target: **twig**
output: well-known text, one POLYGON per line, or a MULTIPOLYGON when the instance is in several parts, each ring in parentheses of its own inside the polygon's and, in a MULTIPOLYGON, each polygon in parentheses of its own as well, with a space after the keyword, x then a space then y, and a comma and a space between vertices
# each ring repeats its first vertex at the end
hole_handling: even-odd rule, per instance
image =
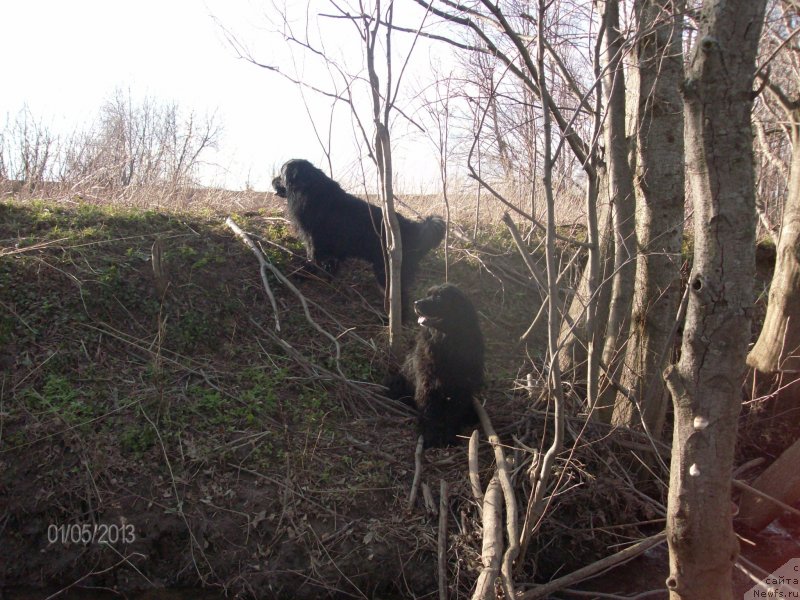
POLYGON ((372 444, 361 442, 357 440, 348 433, 345 438, 356 448, 364 452, 375 456, 379 456, 388 462, 393 463, 400 463, 397 457, 376 447, 372 444))
MULTIPOLYGON (((369 387, 384 387, 375 385, 369 386, 363 383, 356 383, 345 376, 341 371, 334 372, 310 360, 285 340, 269 329, 262 327, 258 322, 251 318, 251 323, 260 331, 284 349, 290 357, 312 377, 319 380, 339 381, 349 389, 352 393, 348 400, 353 396, 357 396, 368 401, 377 415, 378 411, 373 406, 376 402, 380 402, 382 410, 400 416, 407 416, 408 410, 401 402, 370 392, 369 387)), ((264 353, 268 353, 258 341, 264 353)))
POLYGON ((521 236, 509 213, 506 211, 503 215, 502 220, 510 232, 519 252, 538 287, 541 294, 547 294, 546 275, 542 273, 538 267, 533 261, 529 253, 525 247, 521 236))
POLYGON ((639 542, 619 552, 573 572, 563 577, 550 581, 520 595, 518 600, 535 600, 546 597, 555 592, 567 587, 581 582, 628 561, 666 540, 666 533, 662 532, 639 542))
POLYGON ((740 477, 743 473, 750 469, 760 465, 765 462, 765 457, 758 457, 741 465, 735 469, 732 475, 733 479, 740 477))
POLYGON ((531 334, 538 323, 539 319, 544 312, 548 305, 548 302, 543 302, 528 328, 519 338, 520 341, 525 341, 531 334))
MULTIPOLYGON (((535 482, 528 503, 520 546, 523 556, 549 503, 545 503, 544 496, 555 460, 563 445, 565 422, 565 401, 563 393, 561 371, 559 364, 558 338, 561 327, 558 298, 557 273, 555 262, 555 204, 552 181, 553 161, 558 152, 552 153, 551 126, 551 111, 545 110, 543 114, 544 151, 544 170, 542 180, 545 193, 547 210, 546 245, 548 324, 548 347, 549 363, 547 383, 554 404, 553 419, 553 436, 552 443, 543 456, 537 458, 538 468, 531 477, 535 482)), ((543 104, 549 104, 550 95, 545 76, 544 24, 546 17, 547 6, 544 0, 539 0, 537 61, 538 65, 538 75, 537 79, 543 104)), ((590 394, 590 403, 595 399, 590 394)))
POLYGON ((523 533, 520 542, 520 559, 517 566, 518 570, 522 568, 533 531, 533 523, 540 518, 539 510, 541 502, 536 502, 536 496, 538 484, 540 479, 541 459, 541 452, 534 448, 530 450, 531 454, 531 463, 528 471, 531 487, 525 511, 525 516, 523 520, 523 533))
POLYGON ((746 559, 740 555, 734 564, 734 566, 746 576, 754 583, 765 589, 767 586, 764 580, 770 574, 746 559))
POLYGON ((489 442, 493 446, 498 476, 505 500, 506 514, 506 526, 508 541, 508 547, 503 558, 501 573, 503 587, 506 598, 515 598, 512 569, 514 561, 519 551, 519 541, 517 517, 517 509, 515 493, 511 480, 501 442, 493 427, 490 418, 476 396, 473 400, 473 404, 489 442))
POLYGON ((190 555, 197 575, 202 583, 207 583, 207 577, 200 568, 195 558, 195 546, 206 566, 212 575, 216 575, 212 565, 204 551, 204 545, 198 540, 196 535, 191 526, 184 510, 184 501, 181 495, 178 486, 178 482, 173 469, 169 454, 160 431, 157 424, 151 419, 140 400, 139 408, 142 415, 154 432, 158 441, 164 461, 169 477, 169 481, 175 501, 175 506, 171 507, 184 523, 189 537, 192 543, 189 546, 190 555))
POLYGON ((78 585, 87 578, 111 572, 122 564, 127 564, 131 566, 144 577, 145 580, 152 584, 152 582, 137 569, 130 560, 131 557, 139 557, 145 560, 146 556, 138 552, 134 552, 126 556, 122 556, 121 560, 110 566, 104 569, 97 571, 93 569, 76 580, 63 588, 45 598, 45 600, 52 600, 66 592, 70 589, 78 585))
POLYGON ((481 488, 480 481, 478 453, 479 447, 479 433, 476 428, 471 435, 469 440, 468 451, 469 479, 470 479, 472 493, 477 503, 480 511, 483 498, 483 492, 481 488))
POLYGON ((418 492, 422 470, 423 442, 423 436, 420 435, 417 442, 415 453, 415 472, 407 505, 407 510, 411 511, 415 503, 418 492))
POLYGON ((776 498, 765 493, 747 484, 740 480, 734 479, 733 478, 732 483, 735 487, 753 494, 778 506, 789 513, 800 516, 800 511, 776 498))
POLYGON ((439 595, 439 600, 447 600, 448 585, 447 584, 447 531, 448 507, 448 484, 443 478, 440 482, 439 526, 438 535, 438 573, 439 595))
POLYGON ((268 296, 273 310, 275 321, 275 326, 277 331, 281 330, 278 310, 275 298, 267 278, 266 269, 270 266, 264 255, 246 233, 228 216, 225 223, 255 255, 260 265, 260 274, 264 288, 268 296))
MULTIPOLYGON (((300 301, 303 308, 306 319, 312 327, 330 340, 334 344, 336 352, 335 357, 335 362, 337 371, 342 377, 346 378, 341 369, 340 361, 341 353, 340 345, 337 339, 318 324, 311 316, 306 298, 303 295, 291 282, 287 277, 265 259, 261 266, 268 269, 287 287, 297 296, 300 301)), ((238 230, 242 232, 229 216, 224 223, 235 232, 238 230)), ((277 320, 277 309, 273 301, 273 306, 276 311, 276 322, 277 320)), ((258 256, 262 255, 258 250, 258 256)), ((243 231, 241 235, 246 235, 243 231)), ((251 250, 256 246, 254 244, 251 250)))
POLYGON ((483 526, 481 559, 483 564, 483 568, 477 580, 475 590, 472 596, 472 600, 487 600, 496 598, 495 589, 495 583, 500 571, 501 559, 503 552, 503 540, 500 519, 502 507, 501 502, 501 486, 496 472, 487 488, 483 503, 483 526))
POLYGON ((422 493, 425 506, 428 513, 432 515, 437 515, 437 506, 434 500, 432 492, 429 485, 424 482, 421 485, 422 493))

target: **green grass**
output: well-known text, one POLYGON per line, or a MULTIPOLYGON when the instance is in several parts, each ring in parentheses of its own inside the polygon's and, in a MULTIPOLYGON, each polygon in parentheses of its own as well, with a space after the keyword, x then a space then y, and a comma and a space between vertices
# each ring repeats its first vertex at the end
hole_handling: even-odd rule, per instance
MULTIPOLYGON (((342 399, 349 396, 301 369, 265 331, 273 329, 273 318, 252 253, 223 225, 224 216, 207 213, 181 215, 107 206, 67 206, 35 201, 0 203, 0 241, 0 303, 13 310, 0 312, 0 343, 16 345, 14 391, 3 407, 12 418, 5 426, 4 443, 21 438, 15 434, 36 421, 38 435, 46 436, 70 426, 93 434, 109 454, 158 461, 161 453, 156 428, 169 452, 189 452, 198 459, 223 462, 238 452, 237 438, 260 440, 246 455, 252 466, 260 468, 291 453, 293 444, 307 444, 310 437, 337 437, 339 424, 348 419, 342 399), (162 244, 162 262, 169 283, 163 298, 156 291, 151 255, 156 239, 162 244)), ((362 298, 342 294, 348 287, 323 282, 298 284, 308 297, 336 315, 342 325, 335 325, 314 309, 315 318, 338 336, 340 327, 355 326, 361 336, 374 337, 372 349, 342 338, 341 370, 353 381, 378 382, 385 376, 384 327, 371 315, 353 309, 362 298), (359 321, 361 313, 370 321, 368 327, 359 321)), ((282 337, 310 361, 334 372, 333 346, 309 325, 295 297, 270 276, 279 303, 282 337)), ((287 273, 300 262, 285 249, 304 256, 302 245, 285 224, 258 212, 233 217, 243 228, 266 242, 261 245, 271 263, 287 273)), ((483 233, 484 242, 509 248, 512 240, 504 227, 483 233)), ((450 276, 466 282, 475 275, 475 265, 463 259, 453 265, 450 276)), ((382 301, 366 268, 361 282, 348 284, 371 293, 377 306, 382 301)), ((438 280, 435 270, 420 277, 420 289, 438 280)), ((321 471, 353 470, 358 465, 345 463, 321 471)), ((475 293, 486 282, 475 282, 475 293)))
POLYGON ((129 424, 123 427, 119 437, 120 448, 123 455, 131 455, 141 458, 149 451, 154 448, 157 440, 157 435, 155 430, 150 423, 145 422, 141 424, 135 423, 129 424))
MULTIPOLYGON (((261 329, 273 328, 273 314, 262 287, 256 260, 223 224, 224 216, 206 213, 179 215, 108 206, 65 206, 41 201, 0 203, 0 303, 9 310, 0 311, 0 344, 14 345, 14 371, 3 407, 10 417, 4 425, 2 446, 25 438, 17 433, 36 422, 37 435, 45 436, 69 427, 95 435, 111 456, 157 457, 161 451, 155 427, 171 453, 189 445, 194 456, 217 461, 229 458, 233 438, 253 436, 261 440, 247 458, 261 466, 288 452, 293 441, 285 433, 261 434, 280 423, 299 440, 303 432, 333 431, 345 412, 326 386, 306 376, 261 329), (163 298, 157 293, 151 260, 153 243, 161 239, 163 264, 170 284, 163 298)), ((284 287, 273 283, 281 301, 284 335, 311 360, 332 370, 331 345, 314 331, 284 287)), ((301 245, 284 224, 254 213, 234 217, 245 230, 301 253, 301 245)), ((372 358, 357 346, 344 344, 342 366, 350 378, 371 381, 380 377, 372 358)), ((264 244, 267 256, 279 269, 288 269, 296 259, 276 245, 264 244)), ((317 301, 329 309, 328 288, 317 301)), ((351 313, 345 297, 342 308, 351 313)))
POLYGON ((79 387, 65 375, 50 373, 45 377, 40 390, 30 387, 24 388, 21 395, 22 405, 38 419, 53 417, 61 420, 66 424, 71 426, 80 425, 89 421, 98 414, 98 407, 94 402, 91 392, 79 387))

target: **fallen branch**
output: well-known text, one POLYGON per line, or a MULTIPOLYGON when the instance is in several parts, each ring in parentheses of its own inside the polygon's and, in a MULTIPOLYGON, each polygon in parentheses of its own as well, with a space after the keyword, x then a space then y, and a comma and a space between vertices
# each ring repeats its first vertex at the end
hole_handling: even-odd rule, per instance
POLYGON ((546 276, 533 261, 523 242, 521 234, 510 216, 509 212, 505 212, 502 218, 502 220, 510 232, 520 254, 527 267, 538 287, 541 294, 547 294, 546 276))
POLYGON ((415 503, 418 492, 422 470, 423 442, 423 436, 419 435, 415 452, 415 471, 411 489, 407 505, 407 510, 411 511, 415 503))
POLYGON ((436 516, 438 510, 430 487, 427 483, 423 482, 421 485, 423 499, 426 511, 431 515, 436 516))
POLYGON ((439 600, 447 600, 448 595, 447 576, 447 528, 448 506, 448 484, 443 478, 440 482, 439 526, 438 535, 438 573, 439 595, 439 600))
POLYGON ((482 548, 481 557, 483 568, 477 580, 475 590, 472 596, 472 600, 488 600, 496 598, 495 589, 495 583, 500 571, 501 559, 503 552, 503 540, 500 517, 502 509, 501 502, 501 486, 496 472, 487 488, 484 498, 482 511, 483 517, 482 548))
POLYGON ((523 531, 522 538, 520 542, 520 559, 517 567, 519 571, 525 559, 528 546, 532 537, 528 532, 532 532, 533 528, 532 523, 539 518, 538 510, 539 506, 535 499, 539 480, 541 464, 540 463, 541 455, 538 449, 534 448, 530 450, 532 454, 530 467, 528 469, 528 475, 530 480, 531 488, 526 507, 523 523, 523 531))
POLYGON ((504 495, 506 512, 506 526, 508 542, 508 547, 503 558, 501 573, 503 587, 506 598, 515 598, 513 578, 513 564, 519 552, 519 542, 516 498, 501 442, 493 427, 490 418, 476 396, 473 400, 473 405, 478 415, 485 434, 494 451, 498 478, 504 495))
POLYGON ((553 593, 591 578, 621 564, 625 563, 666 540, 666 533, 664 532, 645 539, 619 552, 562 577, 541 585, 520 595, 518 600, 535 600, 546 597, 553 593))
POLYGON ((468 455, 469 477, 471 485, 471 489, 480 511, 483 498, 483 492, 481 488, 480 480, 478 454, 479 444, 479 433, 476 428, 470 436, 468 448, 468 455))
MULTIPOLYGON (((262 253, 258 249, 252 241, 238 226, 229 216, 224 223, 235 232, 257 255, 262 268, 262 279, 268 288, 268 284, 263 269, 268 269, 287 287, 297 296, 300 301, 303 308, 306 319, 316 330, 329 339, 334 344, 336 352, 335 357, 336 368, 339 374, 346 379, 341 369, 340 362, 341 350, 340 345, 337 339, 318 324, 311 316, 306 298, 302 294, 291 282, 288 278, 264 258, 262 253)), ((276 317, 276 328, 280 330, 277 313, 277 308, 273 297, 270 290, 268 294, 273 305, 276 317)))
MULTIPOLYGON (((267 337, 282 348, 292 360, 302 368, 313 379, 323 381, 338 381, 347 387, 351 393, 345 398, 349 401, 355 397, 359 397, 366 401, 365 406, 371 407, 375 414, 387 412, 398 416, 407 416, 408 412, 406 407, 402 403, 371 392, 370 388, 386 389, 382 386, 376 385, 367 386, 362 382, 356 383, 345 376, 340 371, 334 372, 320 365, 313 362, 285 340, 269 329, 261 326, 252 316, 250 320, 255 327, 267 337), (376 407, 376 402, 380 402, 380 412, 376 407)), ((268 356, 269 352, 262 346, 260 341, 257 341, 264 354, 268 356)))
POLYGON ((276 332, 281 330, 276 301, 267 278, 266 271, 271 266, 262 252, 244 231, 229 217, 224 222, 235 234, 254 254, 258 260, 260 267, 260 273, 263 285, 270 301, 274 315, 276 332))

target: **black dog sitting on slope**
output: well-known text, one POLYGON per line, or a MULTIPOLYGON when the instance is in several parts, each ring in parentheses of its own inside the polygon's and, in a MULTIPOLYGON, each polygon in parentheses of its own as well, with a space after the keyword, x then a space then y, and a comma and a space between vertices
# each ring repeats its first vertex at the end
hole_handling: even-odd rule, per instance
MULTIPOLYGON (((350 258, 364 259, 371 264, 376 280, 385 289, 386 281, 382 209, 345 192, 339 184, 309 162, 302 159, 292 159, 284 164, 272 183, 277 195, 288 200, 288 213, 306 248, 308 260, 334 275, 341 261, 350 258)), ((440 217, 435 216, 414 222, 397 213, 402 241, 402 265, 403 309, 404 319, 410 311, 407 294, 418 268, 419 263, 426 253, 440 244, 445 235, 445 223, 440 217)))
POLYGON ((386 383, 391 397, 401 400, 417 408, 419 432, 423 437, 425 447, 441 447, 456 444, 458 435, 467 427, 477 424, 478 417, 473 406, 473 398, 484 383, 484 344, 477 313, 469 299, 456 287, 450 284, 431 287, 426 297, 415 302, 414 307, 421 327, 413 351, 409 353, 401 372, 389 378, 386 383))

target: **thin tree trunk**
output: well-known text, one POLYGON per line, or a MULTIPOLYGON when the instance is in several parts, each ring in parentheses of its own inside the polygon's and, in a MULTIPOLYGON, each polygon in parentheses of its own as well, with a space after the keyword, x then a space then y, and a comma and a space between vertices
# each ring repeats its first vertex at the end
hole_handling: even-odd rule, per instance
MULTIPOLYGON (((607 283, 613 271, 614 244, 613 244, 611 207, 608 202, 607 173, 604 165, 597 164, 597 182, 590 181, 587 196, 587 203, 594 203, 596 222, 593 226, 597 237, 597 249, 593 249, 596 259, 590 254, 588 262, 582 273, 567 311, 567 317, 562 322, 560 337, 562 341, 559 353, 559 367, 565 377, 569 375, 571 379, 578 380, 586 376, 587 342, 587 318, 590 314, 593 320, 595 343, 604 339, 612 287, 607 283)), ((598 359, 600 349, 594 349, 598 359)))
POLYGON ((622 382, 639 399, 641 415, 629 397, 621 394, 617 396, 612 423, 628 427, 644 427, 656 438, 661 436, 669 398, 661 374, 671 351, 670 334, 681 297, 680 267, 684 212, 684 171, 683 109, 680 88, 684 73, 682 51, 682 18, 685 2, 681 0, 635 0, 634 9, 638 34, 634 51, 636 64, 628 80, 631 136, 636 142, 635 177, 637 201, 636 224, 639 247, 630 333, 622 382))
MULTIPOLYGON (((546 107, 543 112, 543 132, 544 136, 543 159, 543 187, 546 199, 547 215, 546 248, 548 303, 548 389, 553 407, 553 441, 540 461, 539 470, 535 475, 536 483, 529 500, 530 519, 526 519, 521 542, 522 548, 526 547, 545 508, 544 498, 556 457, 562 449, 564 434, 564 398, 558 353, 559 314, 557 282, 558 272, 556 267, 555 252, 556 220, 552 180, 553 165, 551 131, 551 115, 546 107)), ((545 0, 539 0, 539 9, 537 59, 540 91, 544 106, 548 105, 549 93, 546 77, 544 40, 547 5, 545 0)))
POLYGON ((694 203, 695 245, 694 267, 690 279, 690 295, 680 361, 665 373, 674 404, 674 430, 667 521, 667 534, 670 552, 670 574, 666 582, 672 599, 728 600, 733 597, 731 570, 739 549, 732 527, 730 482, 750 324, 755 268, 755 203, 751 125, 752 89, 756 52, 767 0, 740 2, 705 0, 700 15, 698 36, 684 86, 687 168, 694 203))
POLYGON ((376 122, 376 153, 380 178, 382 202, 383 206, 383 226, 387 234, 386 239, 388 263, 387 276, 388 285, 387 289, 389 322, 389 342, 391 351, 396 354, 399 350, 400 336, 402 328, 402 286, 406 284, 401 278, 402 264, 402 242, 399 223, 394 206, 392 162, 391 146, 388 128, 382 122, 376 122))
MULTIPOLYGON (((596 74, 600 75, 599 60, 603 61, 605 69, 601 89, 606 108, 603 127, 606 143, 606 165, 595 162, 597 176, 590 188, 597 195, 595 215, 599 215, 593 240, 597 245, 584 272, 563 328, 571 328, 574 337, 565 341, 560 354, 560 365, 564 371, 574 370, 573 379, 579 379, 586 373, 587 399, 591 406, 611 402, 614 394, 607 390, 598 403, 598 369, 601 353, 606 364, 615 363, 622 337, 618 333, 625 329, 632 296, 633 263, 622 265, 632 254, 629 244, 633 243, 633 202, 632 179, 627 157, 628 150, 624 127, 625 117, 625 86, 621 60, 622 48, 617 0, 602 2, 603 20, 597 51, 601 58, 596 60, 596 74), (586 369, 580 367, 588 357, 590 363, 586 369)), ((603 420, 609 420, 611 413, 608 409, 603 412, 603 420)))
MULTIPOLYGON (((595 176, 589 178, 586 205, 588 241, 590 245, 583 283, 589 299, 585 316, 586 360, 586 405, 590 407, 597 405, 600 389, 600 362, 602 351, 601 336, 606 332, 597 317, 598 313, 606 316, 610 299, 610 286, 601 287, 601 264, 605 272, 611 268, 613 261, 613 247, 611 233, 611 205, 604 203, 606 219, 602 220, 602 235, 598 215, 599 185, 606 184, 607 172, 596 151, 590 155, 591 171, 595 176), (599 289, 604 291, 597 295, 599 289)), ((593 139, 598 139, 602 126, 602 108, 603 104, 601 59, 604 27, 600 27, 593 57, 594 75, 599 87, 595 95, 593 127, 593 139)), ((607 198, 608 187, 604 185, 600 189, 605 190, 604 199, 607 198)), ((573 334, 571 339, 576 341, 577 335, 573 334)), ((561 366, 561 356, 559 356, 559 366, 561 366)))
MULTIPOLYGON (((559 341, 561 345, 558 357, 558 363, 562 376, 567 375, 574 383, 579 383, 581 372, 585 375, 587 405, 594 406, 597 400, 599 384, 600 341, 605 332, 604 325, 610 296, 610 286, 598 287, 612 267, 613 257, 613 245, 611 241, 611 209, 608 203, 607 171, 596 150, 592 150, 586 157, 587 164, 586 221, 589 247, 587 261, 579 279, 571 302, 566 309, 566 318, 562 319, 559 341)), ((592 139, 599 139, 602 125, 602 88, 601 67, 602 31, 596 41, 593 56, 593 68, 598 87, 595 96, 593 131, 592 139)))
POLYGON ((766 316, 762 330, 756 343, 747 358, 747 364, 764 373, 771 373, 779 371, 791 371, 800 372, 800 111, 796 108, 789 112, 792 119, 792 156, 788 190, 778 244, 775 269, 770 289, 766 316))
MULTIPOLYGON (((599 394, 599 367, 602 347, 598 340, 602 339, 599 334, 601 328, 597 316, 598 308, 602 301, 596 294, 600 282, 601 250, 597 210, 597 190, 598 178, 591 178, 589 182, 587 193, 587 230, 590 246, 585 273, 585 284, 589 299, 586 306, 585 323, 586 353, 586 401, 588 406, 596 405, 599 394)), ((605 173, 605 169, 599 170, 596 155, 592 157, 596 173, 605 173)), ((610 293, 602 297, 603 305, 603 310, 607 310, 610 293)), ((605 237, 610 243, 611 235, 611 229, 610 224, 605 229, 605 237)), ((599 127, 600 111, 598 109, 595 126, 599 127)), ((605 264, 609 269, 612 261, 608 260, 605 264)), ((559 366, 561 366, 563 356, 559 355, 559 366)), ((610 216, 610 207, 607 207, 608 216, 610 216)), ((573 334, 572 339, 577 339, 573 334)))
POLYGON ((381 24, 381 4, 377 1, 374 12, 378 17, 373 28, 366 26, 365 35, 368 72, 373 104, 373 114, 376 131, 375 136, 375 149, 383 211, 383 228, 386 233, 386 273, 387 285, 386 294, 389 319, 389 348, 394 355, 398 352, 402 327, 402 284, 401 278, 402 264, 402 243, 399 224, 394 206, 392 157, 390 135, 388 127, 391 108, 391 26, 393 18, 393 4, 389 6, 386 16, 386 91, 384 105, 381 106, 380 84, 375 66, 375 50, 377 43, 377 37, 381 24))
MULTIPOLYGON (((634 215, 635 211, 635 199, 632 174, 628 157, 629 146, 625 133, 625 83, 623 63, 623 38, 620 32, 619 5, 618 0, 600 1, 605 27, 603 54, 605 66, 603 88, 606 104, 606 115, 604 129, 611 201, 613 209, 614 247, 614 270, 608 320, 602 358, 612 376, 619 377, 627 334, 634 289, 636 240, 634 215)), ((607 386, 598 399, 599 418, 604 421, 610 421, 617 390, 611 386, 607 386)))

